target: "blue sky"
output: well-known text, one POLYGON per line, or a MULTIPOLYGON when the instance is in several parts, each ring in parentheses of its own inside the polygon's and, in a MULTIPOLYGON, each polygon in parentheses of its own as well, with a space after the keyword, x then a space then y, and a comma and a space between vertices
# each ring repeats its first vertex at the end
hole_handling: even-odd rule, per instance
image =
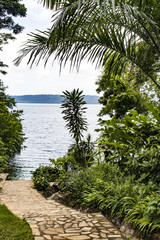
POLYGON ((84 91, 84 94, 89 94, 93 95, 97 94, 95 82, 100 74, 101 70, 99 69, 96 70, 94 66, 86 61, 82 62, 80 69, 78 73, 76 71, 70 72, 69 65, 62 69, 60 76, 59 73, 59 65, 57 61, 52 64, 51 60, 45 68, 42 61, 38 67, 34 66, 32 69, 26 64, 27 60, 25 58, 18 68, 13 65, 13 60, 17 57, 17 53, 21 46, 24 41, 28 38, 26 33, 35 32, 35 29, 45 30, 51 26, 51 19, 52 13, 49 9, 44 9, 42 5, 38 3, 38 0, 23 0, 22 3, 24 3, 27 9, 27 18, 16 18, 15 21, 24 26, 25 30, 21 34, 17 35, 17 40, 11 42, 5 46, 3 52, 1 53, 1 57, 5 63, 9 65, 7 72, 9 73, 5 76, 0 76, 6 86, 8 86, 7 93, 11 95, 38 94, 61 94, 65 90, 72 90, 75 88, 79 88, 84 91))

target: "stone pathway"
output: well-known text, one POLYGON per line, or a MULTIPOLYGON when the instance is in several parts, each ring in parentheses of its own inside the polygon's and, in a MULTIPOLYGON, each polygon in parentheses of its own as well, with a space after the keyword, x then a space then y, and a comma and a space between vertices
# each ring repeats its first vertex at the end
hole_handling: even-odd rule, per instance
POLYGON ((125 239, 119 231, 115 228, 116 227, 102 215, 99 213, 86 214, 70 208, 63 205, 59 203, 54 200, 48 200, 46 199, 34 189, 32 187, 32 181, 28 181, 6 181, 0 194, 0 203, 5 205, 15 214, 22 218, 26 219, 30 226, 35 240, 48 240, 52 239, 57 240, 95 240, 99 239, 108 240, 121 240, 125 239))

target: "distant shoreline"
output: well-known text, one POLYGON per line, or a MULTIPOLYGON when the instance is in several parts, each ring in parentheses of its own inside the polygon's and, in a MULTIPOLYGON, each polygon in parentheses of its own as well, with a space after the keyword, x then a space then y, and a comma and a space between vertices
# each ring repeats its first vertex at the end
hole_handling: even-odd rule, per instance
MULTIPOLYGON (((41 94, 37 95, 16 95, 11 97, 14 97, 16 102, 19 103, 31 103, 48 104, 61 104, 63 100, 63 97, 61 95, 49 94, 41 94)), ((93 95, 85 95, 85 97, 84 98, 87 104, 99 104, 98 99, 99 101, 99 96, 93 95)))

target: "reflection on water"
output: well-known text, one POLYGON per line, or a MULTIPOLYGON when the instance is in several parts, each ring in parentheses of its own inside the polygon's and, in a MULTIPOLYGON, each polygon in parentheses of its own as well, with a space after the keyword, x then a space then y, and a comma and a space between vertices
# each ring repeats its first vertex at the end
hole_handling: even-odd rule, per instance
MULTIPOLYGON (((14 167, 12 175, 15 179, 31 179, 31 171, 35 170, 39 165, 46 165, 50 164, 49 158, 57 158, 63 156, 67 152, 68 146, 72 143, 72 139, 69 134, 67 129, 65 127, 65 123, 63 117, 61 113, 61 109, 59 104, 21 104, 17 104, 18 108, 24 110, 23 119, 23 127, 25 135, 27 139, 24 144, 27 148, 22 150, 21 154, 16 156, 11 162, 14 167)), ((92 139, 95 140, 98 135, 94 130, 97 126, 97 122, 98 118, 97 115, 101 107, 100 105, 87 105, 87 111, 86 115, 89 126, 88 127, 88 132, 92 134, 92 139)))

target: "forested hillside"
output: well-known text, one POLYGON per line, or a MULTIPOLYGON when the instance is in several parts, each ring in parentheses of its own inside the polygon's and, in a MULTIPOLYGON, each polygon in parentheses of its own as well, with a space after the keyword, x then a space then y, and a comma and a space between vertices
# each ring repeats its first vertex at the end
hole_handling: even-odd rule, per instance
MULTIPOLYGON (((57 104, 61 104, 63 99, 61 95, 54 95, 48 94, 50 95, 44 94, 40 94, 42 95, 30 95, 16 96, 12 96, 15 98, 16 102, 21 103, 48 103, 57 104)), ((86 100, 87 104, 98 104, 98 100, 99 98, 98 96, 90 95, 86 95, 85 98, 85 102, 86 100)))

